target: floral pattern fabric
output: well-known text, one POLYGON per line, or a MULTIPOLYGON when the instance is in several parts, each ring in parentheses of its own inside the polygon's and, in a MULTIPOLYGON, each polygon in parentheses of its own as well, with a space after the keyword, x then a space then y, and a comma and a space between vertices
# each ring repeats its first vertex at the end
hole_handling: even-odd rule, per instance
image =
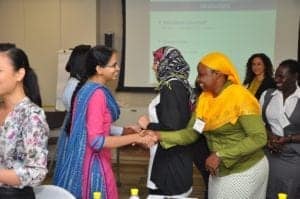
MULTIPOLYGON (((19 188, 26 186, 35 186, 41 183, 47 174, 47 156, 48 154, 47 145, 49 129, 44 112, 42 109, 29 100, 26 96, 20 103, 16 105, 12 111, 8 114, 2 126, 0 126, 0 169, 14 169, 21 182, 19 188)), ((7 185, 0 183, 0 186, 5 187, 10 187, 7 185)))

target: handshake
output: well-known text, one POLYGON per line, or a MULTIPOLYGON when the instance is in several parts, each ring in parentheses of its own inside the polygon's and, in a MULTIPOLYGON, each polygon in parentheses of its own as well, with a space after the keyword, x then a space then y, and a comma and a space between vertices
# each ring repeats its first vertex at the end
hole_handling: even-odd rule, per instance
POLYGON ((141 116, 138 120, 138 124, 125 127, 124 127, 123 131, 123 135, 134 134, 135 136, 135 142, 132 143, 133 147, 135 145, 139 145, 145 148, 149 148, 158 142, 160 137, 158 131, 149 130, 145 130, 147 127, 149 123, 149 119, 148 116, 141 116))
POLYGON ((131 145, 133 146, 138 145, 143 147, 144 148, 149 148, 155 144, 159 141, 159 132, 150 130, 144 130, 137 126, 133 125, 122 128, 124 129, 123 130, 123 135, 127 135, 132 134, 132 136, 135 136, 135 140, 131 145))

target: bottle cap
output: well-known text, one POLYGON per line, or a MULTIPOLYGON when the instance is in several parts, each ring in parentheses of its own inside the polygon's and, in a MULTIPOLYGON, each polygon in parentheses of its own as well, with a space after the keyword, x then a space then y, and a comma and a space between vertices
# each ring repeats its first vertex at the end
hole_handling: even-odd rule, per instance
POLYGON ((278 193, 278 199, 287 199, 287 194, 285 193, 278 193))
POLYGON ((100 199, 101 197, 101 192, 93 192, 93 198, 99 198, 100 199))
POLYGON ((138 194, 139 190, 136 188, 131 188, 131 190, 130 191, 132 196, 138 196, 138 194))

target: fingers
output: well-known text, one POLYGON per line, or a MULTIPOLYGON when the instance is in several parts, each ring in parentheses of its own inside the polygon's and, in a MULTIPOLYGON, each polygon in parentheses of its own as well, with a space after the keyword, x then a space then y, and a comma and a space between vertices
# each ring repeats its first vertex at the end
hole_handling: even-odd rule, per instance
POLYGON ((149 148, 155 144, 156 144, 157 140, 158 140, 155 134, 151 134, 147 132, 149 131, 142 131, 138 133, 137 143, 144 146, 145 147, 149 148))
POLYGON ((145 116, 141 116, 138 120, 138 122, 139 126, 140 126, 144 129, 148 128, 147 127, 150 122, 150 121, 148 117, 149 116, 143 115, 145 116))
POLYGON ((216 154, 215 152, 212 152, 210 156, 206 159, 205 164, 206 170, 212 175, 217 175, 219 166, 220 164, 220 159, 216 154))
POLYGON ((206 170, 210 173, 210 175, 214 176, 218 174, 218 170, 220 170, 218 168, 214 168, 212 167, 206 166, 206 170))
POLYGON ((121 134, 126 135, 138 133, 133 129, 128 127, 124 127, 123 129, 123 133, 121 134))
POLYGON ((135 131, 135 132, 139 132, 143 129, 137 124, 134 124, 130 125, 127 127, 135 131))
POLYGON ((277 153, 281 152, 283 145, 284 144, 280 142, 277 136, 276 139, 274 136, 273 138, 275 139, 272 139, 268 140, 267 146, 271 153, 277 153))
POLYGON ((215 169, 212 169, 209 171, 212 176, 216 176, 218 172, 217 171, 219 170, 215 169))

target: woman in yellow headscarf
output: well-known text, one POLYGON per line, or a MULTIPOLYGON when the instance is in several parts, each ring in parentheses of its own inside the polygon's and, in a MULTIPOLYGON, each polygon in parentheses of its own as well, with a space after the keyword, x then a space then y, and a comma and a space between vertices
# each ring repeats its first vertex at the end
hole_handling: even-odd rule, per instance
POLYGON ((265 199, 268 176, 268 162, 264 155, 262 148, 266 143, 266 134, 263 122, 260 113, 259 104, 253 95, 246 89, 241 84, 235 68, 227 56, 218 52, 213 52, 203 57, 198 64, 198 82, 203 91, 199 98, 196 110, 196 123, 200 121, 204 122, 204 128, 203 132, 207 140, 211 154, 206 160, 206 167, 210 174, 208 193, 210 199, 228 198, 233 199, 247 198, 250 199, 265 199))

